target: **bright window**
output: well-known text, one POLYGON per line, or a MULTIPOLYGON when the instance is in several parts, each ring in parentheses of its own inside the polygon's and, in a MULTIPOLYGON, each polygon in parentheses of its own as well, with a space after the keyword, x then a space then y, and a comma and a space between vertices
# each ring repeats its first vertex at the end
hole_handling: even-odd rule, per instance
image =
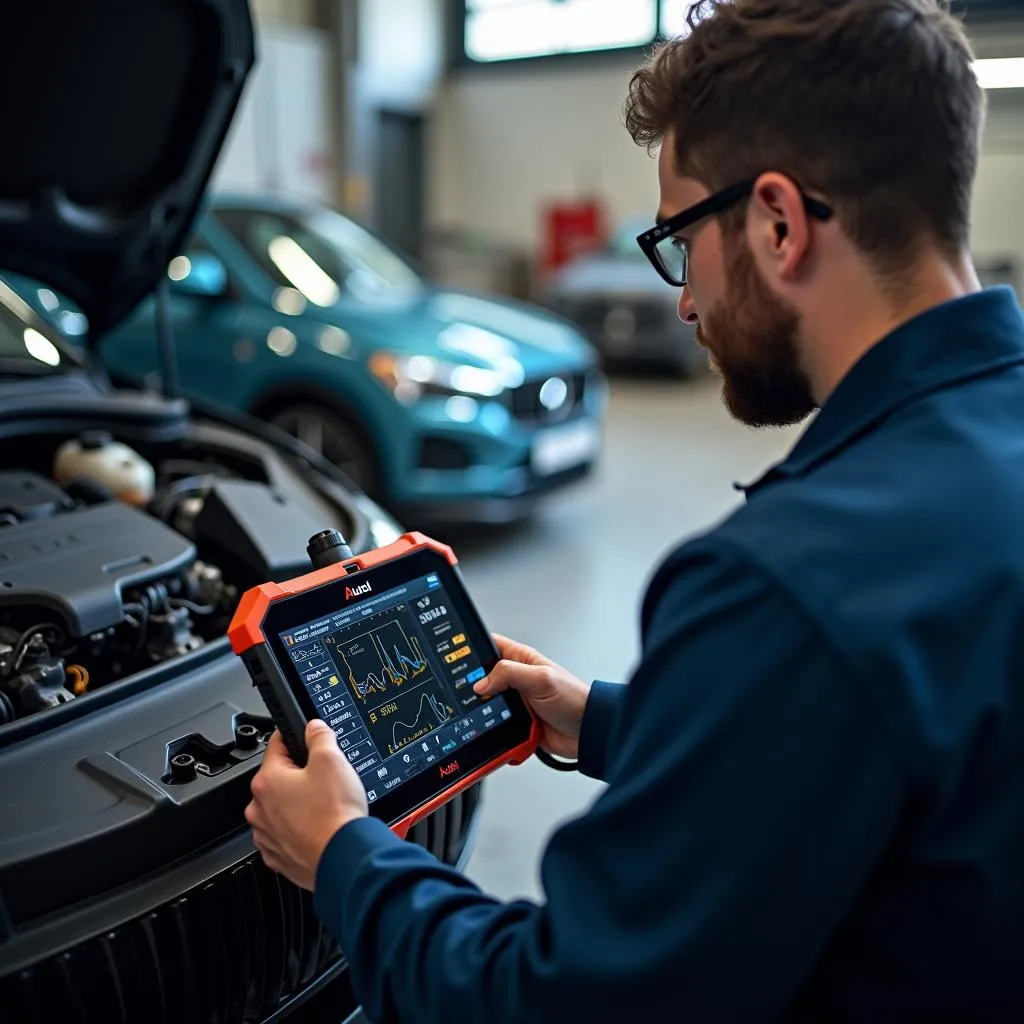
POLYGON ((686 16, 694 0, 662 0, 659 29, 662 36, 669 38, 673 38, 689 32, 689 27, 686 22, 686 16))
POLYGON ((472 61, 489 62, 648 45, 658 34, 658 0, 466 0, 465 39, 466 56, 472 61))

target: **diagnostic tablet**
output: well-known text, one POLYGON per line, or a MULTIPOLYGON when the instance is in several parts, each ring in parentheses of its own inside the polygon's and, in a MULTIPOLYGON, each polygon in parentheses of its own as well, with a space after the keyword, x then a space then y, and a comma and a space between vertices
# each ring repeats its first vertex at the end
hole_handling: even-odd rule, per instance
POLYGON ((523 700, 512 690, 485 701, 472 689, 499 661, 498 653, 464 585, 452 549, 418 533, 408 534, 386 547, 353 557, 340 534, 327 530, 310 541, 311 559, 322 567, 289 582, 264 584, 244 594, 228 633, 233 647, 244 663, 281 732, 293 760, 302 765, 307 760, 303 735, 307 721, 319 716, 335 731, 339 745, 365 785, 371 815, 386 821, 399 835, 454 795, 502 764, 523 762, 537 747, 537 727, 523 700))

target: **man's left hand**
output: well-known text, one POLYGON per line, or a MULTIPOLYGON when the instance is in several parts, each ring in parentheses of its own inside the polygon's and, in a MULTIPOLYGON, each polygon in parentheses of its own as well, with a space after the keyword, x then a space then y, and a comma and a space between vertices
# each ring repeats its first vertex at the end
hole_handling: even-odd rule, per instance
POLYGON ((252 827, 254 842, 267 866, 306 890, 313 891, 318 863, 326 847, 339 828, 353 820, 367 816, 368 808, 365 789, 359 777, 339 748, 334 732, 322 721, 314 720, 307 725, 305 737, 309 760, 302 769, 293 762, 279 733, 275 731, 266 749, 261 767, 251 783, 252 801, 245 810, 246 819, 252 827))

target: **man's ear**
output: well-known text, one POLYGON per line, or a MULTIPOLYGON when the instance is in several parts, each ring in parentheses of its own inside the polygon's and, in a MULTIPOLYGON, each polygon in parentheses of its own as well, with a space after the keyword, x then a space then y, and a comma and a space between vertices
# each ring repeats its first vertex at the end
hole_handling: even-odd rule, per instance
POLYGON ((802 196, 796 184, 788 177, 776 172, 767 172, 759 177, 754 187, 748 214, 748 232, 751 246, 765 270, 769 270, 784 280, 794 280, 810 245, 810 227, 802 196))

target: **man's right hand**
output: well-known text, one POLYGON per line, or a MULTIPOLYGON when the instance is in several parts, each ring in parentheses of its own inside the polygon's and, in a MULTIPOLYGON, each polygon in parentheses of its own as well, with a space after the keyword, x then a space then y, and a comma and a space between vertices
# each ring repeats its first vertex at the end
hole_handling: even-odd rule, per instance
POLYGON ((581 724, 591 685, 579 679, 532 648, 496 634, 494 639, 502 659, 487 677, 474 686, 475 692, 483 697, 492 697, 510 688, 520 693, 541 724, 540 744, 546 751, 563 758, 578 759, 578 746, 581 724))

